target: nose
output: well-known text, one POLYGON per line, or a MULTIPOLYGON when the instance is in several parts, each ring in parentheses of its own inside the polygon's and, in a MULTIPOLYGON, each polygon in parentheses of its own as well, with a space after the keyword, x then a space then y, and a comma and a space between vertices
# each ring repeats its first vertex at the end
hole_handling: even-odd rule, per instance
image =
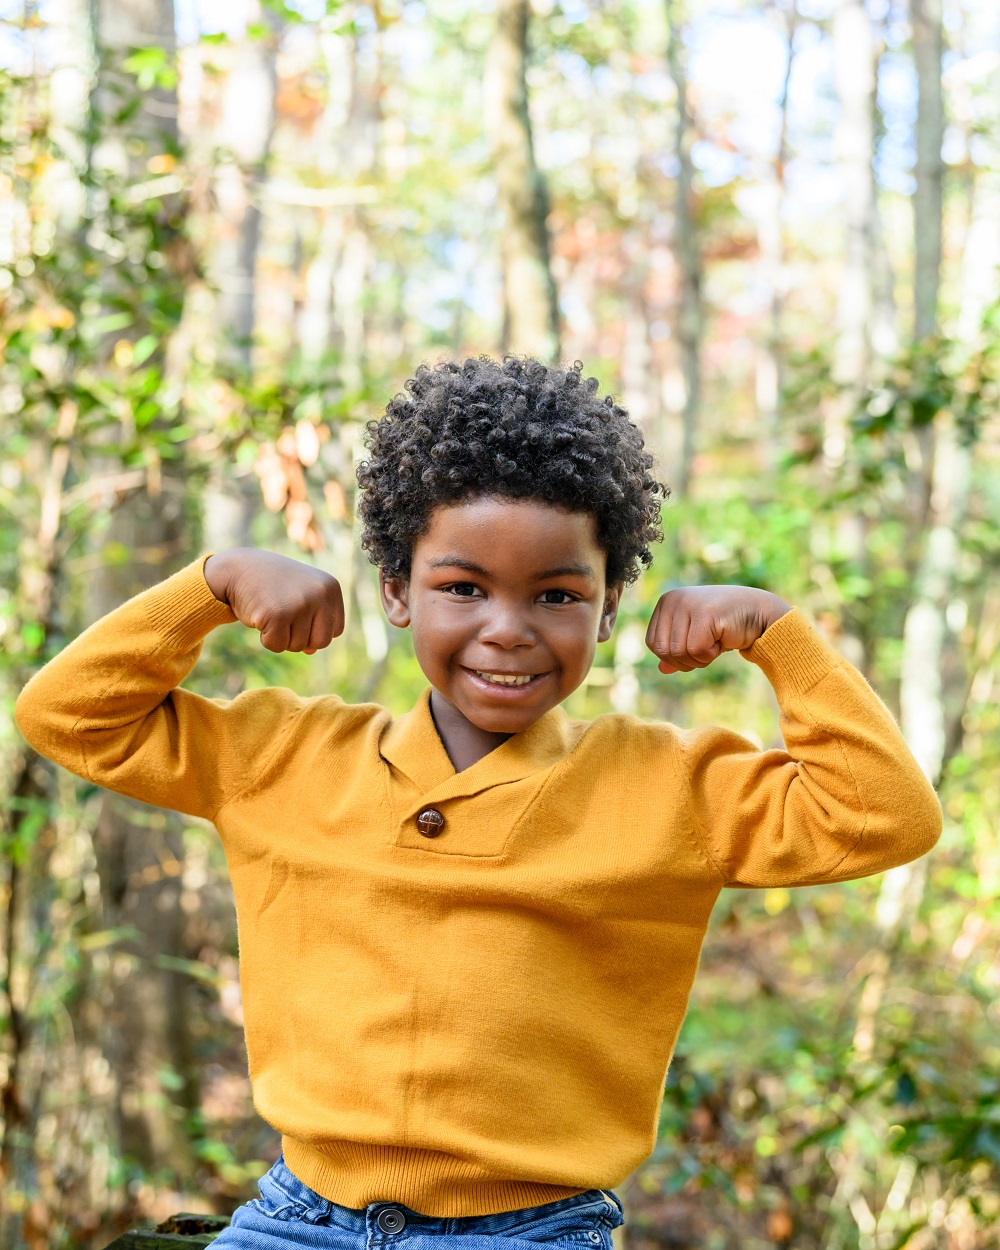
POLYGON ((505 605, 495 601, 490 605, 491 609, 481 626, 479 633, 479 641, 505 649, 510 649, 534 645, 535 635, 530 623, 522 609, 514 605, 505 605))

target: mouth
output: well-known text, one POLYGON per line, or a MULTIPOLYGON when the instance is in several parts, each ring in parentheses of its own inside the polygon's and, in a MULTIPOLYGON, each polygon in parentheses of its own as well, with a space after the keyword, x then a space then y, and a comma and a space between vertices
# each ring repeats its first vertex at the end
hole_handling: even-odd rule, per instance
POLYGON ((485 670, 476 670, 462 666, 463 670, 473 679, 474 683, 482 689, 486 689, 492 694, 502 694, 506 696, 524 693, 534 689, 549 673, 504 673, 485 670))

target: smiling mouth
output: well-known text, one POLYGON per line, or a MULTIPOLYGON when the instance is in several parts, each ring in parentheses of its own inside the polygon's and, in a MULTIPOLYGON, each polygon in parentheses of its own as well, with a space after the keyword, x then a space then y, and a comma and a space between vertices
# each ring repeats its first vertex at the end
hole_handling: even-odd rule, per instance
POLYGON ((523 687, 545 675, 546 674, 512 674, 496 673, 479 670, 466 669, 480 680, 489 684, 501 687, 523 687))

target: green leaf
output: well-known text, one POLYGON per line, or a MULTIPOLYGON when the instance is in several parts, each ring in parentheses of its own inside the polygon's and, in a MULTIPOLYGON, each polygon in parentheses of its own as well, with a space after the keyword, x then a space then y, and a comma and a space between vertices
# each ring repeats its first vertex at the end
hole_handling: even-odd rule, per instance
POLYGON ((158 346, 158 341, 156 337, 152 335, 145 335, 136 342, 133 349, 133 364, 137 366, 143 364, 156 350, 158 346))
POLYGON ((122 63, 122 69, 136 77, 138 87, 145 92, 156 87, 169 90, 176 86, 178 79, 177 71, 166 49, 158 46, 136 48, 122 63))
POLYGON ((157 1078, 162 1088, 171 1091, 176 1092, 184 1088, 185 1083, 183 1077, 173 1069, 168 1067, 162 1067, 157 1072, 157 1078))
POLYGON ((106 314, 105 316, 94 319, 87 324, 88 333, 92 336, 96 337, 130 327, 133 323, 133 317, 131 313, 125 312, 106 314))
POLYGON ((167 970, 181 972, 205 983, 216 987, 222 984, 223 979, 216 969, 207 964, 201 962, 168 955, 160 953, 154 956, 153 962, 157 967, 167 970))
POLYGON ((31 652, 37 651, 44 641, 45 635, 44 627, 37 621, 27 621, 22 624, 21 631, 21 637, 27 650, 31 652))

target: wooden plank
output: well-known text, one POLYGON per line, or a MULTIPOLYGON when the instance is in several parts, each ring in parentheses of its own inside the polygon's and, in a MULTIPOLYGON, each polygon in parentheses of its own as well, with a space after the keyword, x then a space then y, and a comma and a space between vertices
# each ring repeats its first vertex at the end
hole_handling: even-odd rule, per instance
POLYGON ((156 1232, 188 1235, 206 1233, 212 1233, 216 1235, 229 1225, 230 1221, 229 1217, 220 1216, 197 1213, 179 1213, 170 1217, 156 1228, 156 1232))
POLYGON ((214 1241, 218 1233, 188 1236, 179 1234, 160 1233, 153 1230, 143 1231, 128 1231, 106 1247, 106 1250, 192 1250, 196 1247, 207 1247, 214 1241))
POLYGON ((111 1242, 104 1250, 193 1250, 197 1247, 208 1247, 230 1222, 227 1217, 182 1213, 169 1218, 152 1230, 130 1230, 111 1242))

